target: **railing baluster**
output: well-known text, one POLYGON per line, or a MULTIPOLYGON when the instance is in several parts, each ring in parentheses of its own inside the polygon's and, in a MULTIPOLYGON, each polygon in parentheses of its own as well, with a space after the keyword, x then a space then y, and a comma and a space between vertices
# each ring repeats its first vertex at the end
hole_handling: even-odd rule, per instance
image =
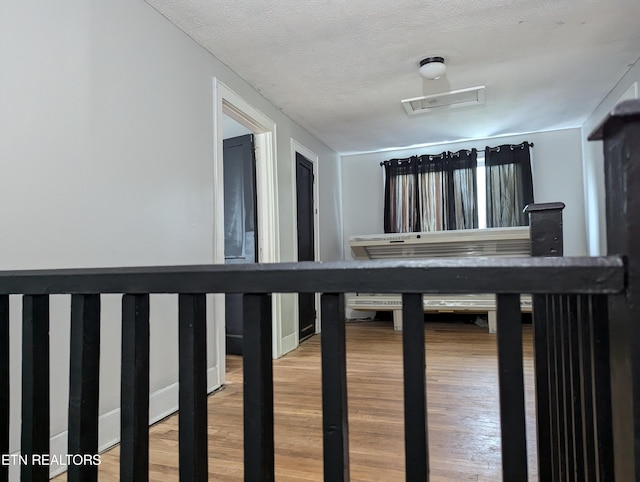
POLYGON ((41 456, 49 454, 50 408, 49 335, 49 295, 24 295, 23 301, 22 364, 22 410, 21 455, 27 457, 27 463, 20 466, 20 476, 22 481, 49 480, 49 465, 39 462, 41 456))
POLYGON ((349 480, 349 456, 346 365, 346 345, 344 307, 344 294, 323 294, 321 298, 322 335, 321 339, 322 365, 322 388, 324 468, 324 480, 328 482, 345 482, 349 480))
POLYGON ((561 295, 555 295, 552 297, 553 327, 553 354, 554 364, 552 368, 554 385, 553 398, 555 408, 552 416, 555 422, 556 437, 557 469, 557 482, 566 482, 566 442, 565 433, 564 400, 563 357, 562 322, 561 295))
MULTIPOLYGON (((0 454, 9 454, 9 431, 10 409, 10 381, 9 358, 9 295, 0 295, 0 454)), ((8 481, 8 464, 0 464, 0 482, 8 481)))
POLYGON ((505 294, 497 294, 497 331, 499 378, 501 423, 503 480, 510 482, 527 481, 526 426, 524 396, 523 357, 522 344, 522 319, 519 295, 505 294))
POLYGON ((138 294, 136 295, 124 295, 122 299, 122 338, 121 391, 121 436, 120 459, 120 480, 127 481, 143 482, 148 480, 149 457, 149 364, 149 294, 138 294))
POLYGON ((585 295, 578 295, 578 335, 580 339, 580 346, 581 350, 580 355, 581 360, 580 365, 582 385, 582 402, 583 444, 585 467, 585 481, 597 481, 596 456, 596 443, 594 421, 594 404, 593 369, 592 364, 593 360, 592 343, 592 320, 590 312, 590 306, 589 297, 585 295))
POLYGON ((201 482, 208 479, 207 431, 207 379, 206 346, 206 298, 204 294, 179 294, 179 462, 180 480, 201 482))
POLYGON ((535 363, 536 375, 538 449, 543 451, 538 453, 539 480, 564 481, 565 473, 564 430, 562 404, 562 356, 561 333, 561 298, 557 295, 534 296, 534 313, 536 353, 535 363))
POLYGON ((591 297, 591 308, 593 332, 593 365, 596 413, 596 427, 598 454, 598 464, 599 480, 604 481, 614 480, 614 461, 612 425, 611 384, 609 337, 609 321, 607 301, 606 296, 596 295, 591 297))
POLYGON ((422 294, 404 294, 402 298, 403 318, 403 353, 404 375, 404 409, 406 481, 429 480, 427 414, 425 369, 426 371, 425 350, 424 317, 422 299, 422 294))
POLYGON ((243 363, 244 429, 244 461, 245 480, 269 482, 275 480, 274 461, 274 432, 273 387, 272 336, 272 319, 271 296, 266 294, 247 294, 243 300, 244 317, 243 324, 243 363))
POLYGON ((565 295, 561 295, 561 309, 560 314, 562 331, 561 335, 562 365, 562 379, 563 411, 565 442, 566 480, 569 482, 575 481, 574 453, 573 444, 573 405, 571 385, 571 365, 570 342, 570 334, 568 312, 568 297, 565 295))
POLYGON ((540 480, 552 481, 553 458, 552 453, 552 438, 550 408, 550 386, 549 363, 549 318, 547 312, 548 296, 542 295, 534 295, 532 299, 534 334, 534 358, 536 401, 536 416, 538 467, 538 475, 540 480))
MULTIPOLYGON (((98 422, 100 351, 100 294, 93 295, 72 295, 71 306, 70 369, 68 431, 68 453, 94 456, 98 451, 98 422)), ((82 464, 70 464, 68 468, 68 481, 98 481, 98 464, 84 463, 82 464)))
MULTIPOLYGON (((557 393, 556 346, 555 337, 556 337, 554 304, 555 296, 551 295, 545 295, 547 327, 547 347, 549 396, 548 407, 549 405, 550 447, 551 477, 547 480, 554 481, 559 481, 560 466, 559 453, 559 430, 557 406, 558 402, 557 393)), ((539 464, 543 464, 544 460, 539 458, 539 464)), ((545 480, 541 476, 539 480, 545 480)))
POLYGON ((583 443, 584 440, 582 420, 584 416, 582 409, 582 388, 580 374, 580 340, 578 332, 578 318, 577 297, 574 295, 567 297, 567 316, 569 336, 570 372, 571 414, 572 412, 571 427, 573 454, 573 460, 574 480, 583 482, 585 478, 583 443))

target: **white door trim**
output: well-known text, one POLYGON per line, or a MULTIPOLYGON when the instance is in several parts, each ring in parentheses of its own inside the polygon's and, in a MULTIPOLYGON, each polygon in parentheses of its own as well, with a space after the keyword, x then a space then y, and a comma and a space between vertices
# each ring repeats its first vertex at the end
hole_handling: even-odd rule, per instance
MULTIPOLYGON (((276 144, 276 123, 247 102, 218 79, 213 78, 214 120, 213 150, 214 182, 213 205, 214 216, 213 251, 213 263, 224 264, 224 218, 223 147, 222 116, 226 114, 253 132, 256 154, 256 183, 258 230, 258 263, 271 263, 280 261, 277 205, 276 144)), ((225 317, 224 295, 214 295, 213 311, 214 327, 217 344, 218 363, 221 368, 220 373, 224 377, 225 369, 225 327, 223 321, 225 317)), ((273 329, 272 333, 273 357, 278 359, 282 354, 281 306, 280 295, 274 294, 272 298, 273 329)))
MULTIPOLYGON (((292 179, 292 192, 297 193, 296 157, 296 153, 299 153, 311 162, 313 166, 313 175, 314 179, 313 186, 314 238, 314 256, 316 261, 320 261, 320 240, 319 217, 319 201, 318 197, 319 189, 318 164, 318 155, 296 140, 291 137, 292 179)), ((316 310, 315 331, 317 333, 321 332, 320 315, 320 294, 316 292, 315 299, 316 310)), ((296 340, 295 346, 299 346, 299 324, 298 301, 296 297, 294 309, 294 321, 296 340)), ((298 260, 297 235, 297 224, 293 233, 294 237, 292 245, 294 250, 294 259, 298 260)), ((297 202, 293 202, 293 219, 297 221, 297 202)))

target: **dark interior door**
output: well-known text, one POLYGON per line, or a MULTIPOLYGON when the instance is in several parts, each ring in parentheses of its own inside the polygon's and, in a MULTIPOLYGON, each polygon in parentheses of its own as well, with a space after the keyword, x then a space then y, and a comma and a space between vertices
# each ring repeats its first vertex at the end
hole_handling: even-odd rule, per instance
MULTIPOLYGON (((257 224, 256 201, 255 166, 255 154, 252 134, 229 139, 223 140, 224 202, 225 257, 225 264, 240 264, 257 262, 257 224)), ((225 307, 226 351, 230 354, 242 354, 243 307, 241 294, 227 294, 225 307)))
MULTIPOLYGON (((296 175, 297 197, 297 233, 298 261, 315 261, 314 244, 314 212, 313 185, 314 181, 313 170, 313 164, 301 154, 296 153, 296 175)), ((301 341, 315 333, 315 320, 316 316, 315 297, 314 293, 299 293, 299 340, 301 341)))

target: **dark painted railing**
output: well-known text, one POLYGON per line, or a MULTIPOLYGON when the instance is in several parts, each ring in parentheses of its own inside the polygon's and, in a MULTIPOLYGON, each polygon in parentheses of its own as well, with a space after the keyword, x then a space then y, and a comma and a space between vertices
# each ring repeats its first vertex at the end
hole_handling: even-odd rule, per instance
MULTIPOLYGON (((177 293, 179 297, 179 467, 181 480, 204 481, 207 477, 206 345, 205 293, 245 292, 244 356, 245 464, 246 480, 274 480, 273 389, 271 350, 271 300, 267 292, 322 292, 322 373, 325 480, 348 480, 348 436, 344 305, 343 292, 403 292, 405 325, 404 346, 407 481, 424 480, 428 474, 424 336, 421 293, 472 293, 482 289, 498 293, 498 341, 500 357, 500 397, 502 406, 505 480, 516 480, 526 472, 519 293, 613 294, 624 291, 624 263, 620 257, 597 258, 517 258, 310 263, 245 266, 213 266, 0 272, 0 283, 3 329, 8 325, 7 300, 9 294, 23 294, 22 455, 49 453, 49 294, 71 294, 71 345, 69 419, 69 454, 95 454, 98 448, 97 433, 99 372, 100 294, 125 292, 122 301, 121 479, 140 481, 148 478, 149 293, 177 293)), ((95 465, 70 466, 69 480, 95 480, 98 472, 95 465)), ((27 464, 21 466, 22 480, 47 480, 48 466, 27 464)), ((3 428, 9 424, 6 398, 1 412, 3 428)), ((3 335, 0 353, 7 354, 9 343, 8 337, 3 335)), ((2 444, 7 445, 8 432, 4 430, 2 444)), ((1 379, 9 378, 6 367, 1 379)))
MULTIPOLYGON (((69 453, 97 453, 97 431, 99 372, 100 294, 124 293, 122 301, 121 480, 148 481, 149 345, 149 293, 173 293, 179 295, 179 468, 181 480, 200 481, 207 480, 206 339, 205 293, 244 293, 244 425, 245 481, 274 481, 273 382, 271 351, 271 292, 322 293, 322 383, 325 481, 349 480, 349 441, 343 292, 403 294, 406 481, 428 480, 429 474, 422 294, 496 292, 502 440, 503 481, 527 481, 520 293, 534 294, 534 312, 540 480, 640 480, 640 288, 640 223, 636 213, 640 212, 640 102, 619 111, 604 128, 607 171, 610 257, 558 257, 562 252, 554 231, 554 209, 530 208, 534 258, 491 258, 176 267, 0 272, 0 451, 9 453, 9 417, 21 418, 21 455, 49 453, 49 294, 72 294, 69 407, 69 453), (11 294, 23 295, 22 357, 22 406, 20 415, 9 412, 9 298, 11 294)), ((97 480, 97 466, 88 464, 70 467, 69 481, 97 480)), ((48 466, 21 465, 21 480, 48 480, 48 466)), ((8 466, 1 465, 0 480, 8 479, 8 466)))
MULTIPOLYGON (((611 296, 603 294, 559 294, 533 295, 533 305, 538 461, 539 481, 640 481, 640 288, 638 284, 640 273, 640 140, 640 101, 629 101, 619 105, 592 135, 589 140, 604 140, 608 254, 623 257, 626 270, 624 291, 611 296)), ((564 204, 529 206, 531 230, 531 252, 532 256, 551 257, 562 256, 562 211, 564 204)))
MULTIPOLYGON (((605 295, 534 295, 533 304, 538 460, 539 481, 595 481, 614 480, 611 420, 611 404, 607 300, 605 295)), ((562 211, 564 203, 528 206, 531 223, 531 252, 533 256, 563 256, 562 211)))
POLYGON ((613 453, 615 481, 640 481, 640 190, 640 100, 625 101, 616 107, 610 116, 592 135, 590 140, 604 140, 606 207, 607 237, 608 253, 624 257, 626 267, 626 286, 625 290, 604 300, 596 301, 594 315, 600 323, 607 323, 602 332, 608 331, 613 443, 613 453))

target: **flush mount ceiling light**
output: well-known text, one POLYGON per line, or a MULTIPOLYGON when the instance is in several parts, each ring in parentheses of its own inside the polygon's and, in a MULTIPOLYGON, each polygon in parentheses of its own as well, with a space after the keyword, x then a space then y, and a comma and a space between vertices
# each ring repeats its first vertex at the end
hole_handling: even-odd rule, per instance
POLYGON ((446 73, 446 68, 443 57, 436 56, 426 58, 420 61, 420 67, 419 72, 422 77, 429 80, 434 80, 439 78, 446 73))

